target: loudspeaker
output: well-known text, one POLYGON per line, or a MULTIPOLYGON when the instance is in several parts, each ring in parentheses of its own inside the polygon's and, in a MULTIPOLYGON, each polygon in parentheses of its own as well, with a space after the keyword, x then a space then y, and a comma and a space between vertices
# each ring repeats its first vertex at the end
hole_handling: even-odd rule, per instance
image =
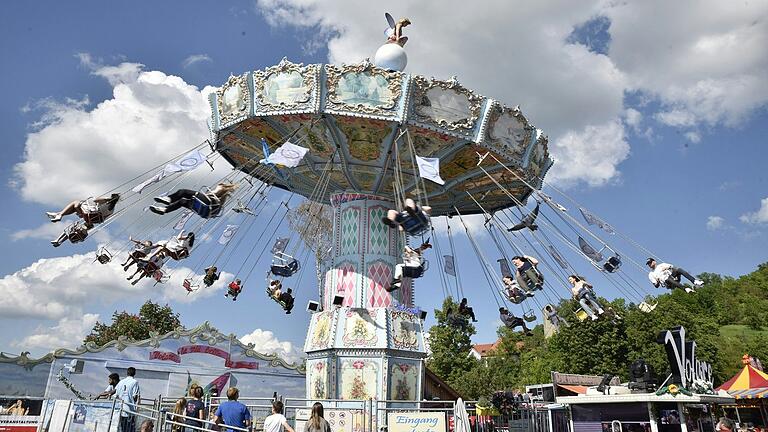
POLYGON ((605 394, 606 387, 608 387, 614 375, 612 374, 604 374, 602 379, 600 383, 597 387, 597 390, 601 393, 605 394))
POLYGON ((335 296, 334 296, 332 304, 335 306, 339 307, 343 304, 344 298, 344 297, 337 295, 335 296))
POLYGON ((318 302, 310 300, 307 305, 306 310, 309 312, 317 312, 321 310, 320 305, 318 302))
POLYGON ((421 320, 425 320, 427 317, 428 313, 429 312, 422 310, 419 315, 419 316, 421 320))
POLYGON ((629 367, 629 373, 630 381, 628 386, 630 390, 637 390, 643 392, 650 392, 655 390, 656 386, 656 381, 654 371, 651 365, 647 364, 643 359, 636 359, 629 367))

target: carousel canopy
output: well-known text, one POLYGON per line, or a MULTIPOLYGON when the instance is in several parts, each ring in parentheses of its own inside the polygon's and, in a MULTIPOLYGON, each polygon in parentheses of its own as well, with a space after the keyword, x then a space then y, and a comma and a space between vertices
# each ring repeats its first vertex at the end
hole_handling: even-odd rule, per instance
POLYGON ((519 109, 480 95, 458 83, 455 78, 446 81, 382 69, 366 61, 357 65, 295 64, 284 59, 278 65, 232 77, 210 99, 212 111, 211 126, 218 151, 237 168, 275 186, 307 196, 311 196, 325 169, 330 169, 330 187, 320 201, 329 202, 331 193, 346 191, 389 197, 395 196, 396 171, 402 171, 401 191, 414 197, 426 197, 432 209, 432 216, 454 213, 454 205, 461 213, 480 213, 478 206, 465 192, 475 193, 488 211, 506 208, 524 201, 532 191, 524 183, 538 187, 551 164, 546 136, 529 122, 519 109), (287 138, 293 143, 309 149, 301 165, 278 174, 256 169, 265 156, 263 146, 273 153, 287 138), (446 184, 419 181, 414 156, 439 159, 439 174, 446 184), (478 166, 479 154, 490 153, 482 169, 478 166))
POLYGON ((768 394, 768 374, 761 371, 748 364, 747 363, 742 370, 730 379, 716 389, 719 390, 726 390, 733 396, 738 399, 745 398, 761 398, 768 394))

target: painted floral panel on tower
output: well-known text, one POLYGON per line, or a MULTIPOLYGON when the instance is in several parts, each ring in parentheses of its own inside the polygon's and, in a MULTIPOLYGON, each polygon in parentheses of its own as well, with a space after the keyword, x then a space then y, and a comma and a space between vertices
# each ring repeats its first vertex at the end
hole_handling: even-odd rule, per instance
POLYGON ((307 370, 308 378, 307 382, 308 386, 307 393, 310 399, 324 399, 328 397, 329 391, 329 364, 327 359, 307 360, 307 370))
POLYGON ((420 374, 418 363, 396 359, 391 359, 389 369, 389 380, 390 386, 389 393, 391 400, 418 400, 418 382, 420 374))
POLYGON ((343 319, 343 332, 341 336, 341 345, 346 348, 359 347, 374 347, 380 342, 379 329, 387 328, 377 323, 377 316, 379 311, 374 309, 354 308, 350 308, 344 312, 343 319))
POLYGON ((419 340, 419 334, 421 331, 421 325, 417 316, 409 312, 403 311, 391 311, 391 327, 392 347, 397 349, 412 350, 418 350, 420 345, 419 340))
POLYGON ((377 392, 379 377, 379 365, 376 360, 368 359, 353 359, 342 358, 340 361, 340 372, 339 376, 340 384, 340 399, 347 400, 362 400, 377 397, 377 392))

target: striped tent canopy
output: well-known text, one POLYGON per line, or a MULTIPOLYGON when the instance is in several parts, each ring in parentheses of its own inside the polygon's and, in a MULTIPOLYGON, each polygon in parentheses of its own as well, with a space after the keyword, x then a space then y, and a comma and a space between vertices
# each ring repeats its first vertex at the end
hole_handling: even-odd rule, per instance
POLYGON ((742 390, 737 390, 729 391, 729 395, 730 394, 737 399, 754 399, 765 398, 768 394, 768 387, 759 387, 757 388, 748 389, 742 390))
POLYGON ((733 396, 737 398, 761 398, 768 393, 768 374, 765 373, 753 367, 747 363, 742 370, 733 377, 716 389, 719 390, 726 390, 733 396))

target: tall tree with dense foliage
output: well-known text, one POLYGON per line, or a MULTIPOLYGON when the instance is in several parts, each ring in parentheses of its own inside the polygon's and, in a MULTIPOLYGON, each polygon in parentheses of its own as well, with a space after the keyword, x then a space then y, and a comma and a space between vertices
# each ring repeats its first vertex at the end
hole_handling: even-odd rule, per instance
POLYGON ((459 376, 475 366, 475 360, 467 356, 472 347, 471 336, 475 334, 475 328, 466 317, 460 317, 456 312, 459 306, 451 297, 447 297, 444 301, 441 309, 435 309, 437 324, 431 327, 429 331, 431 355, 427 362, 427 366, 435 373, 450 384, 454 384, 459 376), (449 307, 454 313, 454 318, 449 318, 448 313, 449 307))
POLYGON ((174 312, 168 304, 162 306, 149 300, 141 306, 138 314, 132 314, 125 311, 120 312, 115 311, 112 316, 112 322, 109 324, 97 322, 90 333, 84 338, 84 343, 92 342, 98 345, 103 345, 121 336, 125 336, 133 340, 141 340, 149 338, 151 333, 165 334, 181 326, 179 314, 174 312))

